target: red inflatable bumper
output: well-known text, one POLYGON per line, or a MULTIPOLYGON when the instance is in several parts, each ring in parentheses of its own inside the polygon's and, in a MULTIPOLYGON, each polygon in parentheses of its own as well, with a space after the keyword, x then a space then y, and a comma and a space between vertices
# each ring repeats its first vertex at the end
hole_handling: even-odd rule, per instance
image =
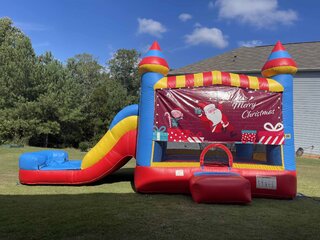
POLYGON ((198 175, 197 174, 190 179, 190 190, 193 200, 198 203, 232 203, 245 204, 251 202, 251 188, 250 183, 248 180, 237 174, 227 173, 212 173, 211 172, 198 175))
MULTIPOLYGON (((199 167, 149 167, 137 166, 135 169, 135 173, 134 177, 135 181, 135 187, 138 192, 147 193, 179 193, 190 194, 189 182, 196 172, 227 172, 229 171, 228 167, 209 167, 205 166, 203 169, 199 167)), ((239 169, 232 168, 231 171, 240 175, 249 181, 251 185, 251 191, 252 197, 278 198, 281 199, 292 199, 296 196, 297 190, 296 172, 283 170, 279 171, 273 170, 240 169, 239 169)))

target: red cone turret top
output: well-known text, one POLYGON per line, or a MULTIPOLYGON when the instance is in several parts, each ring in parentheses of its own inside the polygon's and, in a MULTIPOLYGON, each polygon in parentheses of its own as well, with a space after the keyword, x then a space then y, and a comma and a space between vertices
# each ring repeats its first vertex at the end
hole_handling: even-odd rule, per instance
POLYGON ((277 42, 272 51, 273 52, 282 51, 286 51, 286 50, 280 41, 277 41, 277 42))
POLYGON ((139 72, 142 74, 148 72, 154 72, 162 74, 166 76, 169 70, 169 67, 166 60, 165 60, 164 56, 161 51, 161 49, 157 41, 155 41, 152 45, 149 50, 144 56, 140 63, 139 64, 139 72))
POLYGON ((267 61, 263 67, 262 70, 262 75, 265 77, 270 77, 281 74, 295 74, 297 71, 297 66, 295 62, 292 58, 290 54, 289 54, 279 40, 274 47, 267 61))
POLYGON ((149 50, 156 50, 161 51, 161 49, 157 41, 154 41, 152 45, 149 50))

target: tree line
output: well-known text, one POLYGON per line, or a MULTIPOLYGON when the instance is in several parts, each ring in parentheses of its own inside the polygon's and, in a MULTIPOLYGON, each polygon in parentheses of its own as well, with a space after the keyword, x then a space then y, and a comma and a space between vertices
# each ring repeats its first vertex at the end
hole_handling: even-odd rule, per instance
POLYGON ((85 53, 76 55, 70 58, 64 63, 56 59, 50 51, 40 55, 36 55, 29 38, 19 29, 15 27, 10 18, 0 18, 0 144, 8 143, 25 144, 36 146, 53 147, 78 147, 80 143, 87 142, 92 144, 98 141, 106 131, 116 113, 125 106, 137 102, 139 93, 139 84, 138 63, 140 55, 136 50, 120 49, 113 55, 112 59, 107 61, 107 66, 100 65, 96 58, 90 54, 85 53))

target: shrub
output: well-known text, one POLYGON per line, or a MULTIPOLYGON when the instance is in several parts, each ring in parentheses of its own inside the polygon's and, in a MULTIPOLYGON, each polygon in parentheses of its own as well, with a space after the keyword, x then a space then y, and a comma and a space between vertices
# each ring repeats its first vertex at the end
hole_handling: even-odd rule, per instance
POLYGON ((87 152, 90 146, 88 142, 80 142, 79 145, 79 149, 83 152, 87 152))

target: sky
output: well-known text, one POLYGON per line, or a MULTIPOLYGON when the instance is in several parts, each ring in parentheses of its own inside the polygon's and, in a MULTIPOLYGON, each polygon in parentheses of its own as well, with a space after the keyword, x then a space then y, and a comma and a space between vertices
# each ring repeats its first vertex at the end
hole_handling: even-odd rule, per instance
POLYGON ((0 17, 8 17, 12 19, 15 26, 19 27, 31 40, 37 55, 50 50, 56 58, 65 63, 67 59, 81 53, 91 53, 103 66, 113 55, 117 49, 136 49, 143 54, 154 41, 158 41, 171 69, 175 69, 212 57, 242 46, 251 47, 262 45, 273 45, 279 40, 283 43, 320 41, 320 0, 224 0, 163 0, 159 1, 143 0, 38 0, 0 0, 0 17))

